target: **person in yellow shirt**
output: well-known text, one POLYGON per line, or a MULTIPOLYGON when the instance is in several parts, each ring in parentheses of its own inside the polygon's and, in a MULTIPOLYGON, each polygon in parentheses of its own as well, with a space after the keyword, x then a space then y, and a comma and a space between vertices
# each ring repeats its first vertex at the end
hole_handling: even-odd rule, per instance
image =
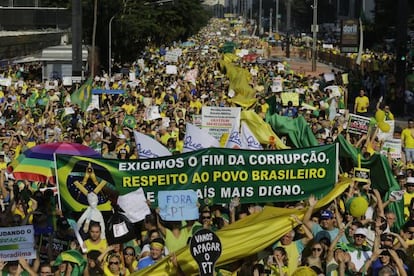
POLYGON ((405 153, 405 156, 407 164, 412 163, 413 163, 414 159, 414 119, 409 119, 408 122, 408 127, 403 130, 401 134, 401 143, 405 153))
POLYGON ((202 106, 202 104, 199 97, 193 97, 193 98, 190 102, 190 108, 193 108, 195 112, 195 114, 200 114, 202 106))
POLYGON ((380 102, 380 100, 377 104, 376 109, 377 107, 377 111, 381 111, 384 112, 384 116, 385 120, 394 120, 394 116, 390 109, 389 105, 388 105, 383 102, 380 102))
POLYGON ((99 223, 97 222, 91 222, 89 226, 89 239, 85 240, 84 244, 88 252, 92 250, 97 250, 103 253, 105 252, 108 246, 106 239, 102 239, 101 236, 101 227, 99 223))
POLYGON ((132 103, 131 99, 129 98, 128 97, 125 101, 125 103, 120 107, 125 110, 126 114, 131 115, 135 112, 136 108, 132 103))
POLYGON ((4 154, 0 154, 0 170, 5 170, 7 167, 7 163, 5 162, 5 158, 4 154))
POLYGON ((269 105, 264 98, 261 98, 260 101, 261 112, 265 114, 266 114, 267 110, 269 109, 269 105))
POLYGON ((404 199, 404 216, 407 221, 410 217, 411 202, 414 198, 414 177, 407 177, 403 199, 404 199))
POLYGON ((156 134, 156 140, 157 140, 165 146, 167 146, 168 142, 168 141, 171 137, 170 132, 169 134, 167 130, 164 126, 159 129, 159 133, 156 134))
POLYGON ((354 111, 355 114, 363 116, 367 116, 369 104, 369 99, 366 95, 365 97, 365 91, 362 89, 361 88, 359 96, 355 98, 354 111))

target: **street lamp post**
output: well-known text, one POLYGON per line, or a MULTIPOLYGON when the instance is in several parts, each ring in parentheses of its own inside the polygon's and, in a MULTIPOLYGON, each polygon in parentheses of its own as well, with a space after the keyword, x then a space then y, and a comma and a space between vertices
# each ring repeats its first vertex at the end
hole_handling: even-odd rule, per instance
POLYGON ((109 23, 109 29, 108 40, 109 38, 108 44, 109 48, 108 53, 108 72, 109 78, 111 78, 112 62, 112 48, 111 50, 112 42, 111 44, 112 36, 112 22, 116 15, 114 15, 110 18, 109 23))
POLYGON ((278 18, 279 14, 279 0, 276 0, 276 8, 275 23, 275 29, 276 33, 279 33, 279 16, 278 18))
POLYGON ((315 72, 316 70, 316 63, 317 45, 317 34, 318 30, 317 19, 317 12, 318 0, 314 0, 313 5, 313 18, 312 31, 313 35, 312 52, 312 72, 315 72))
POLYGON ((259 3, 259 35, 263 34, 262 33, 262 0, 260 0, 259 3))

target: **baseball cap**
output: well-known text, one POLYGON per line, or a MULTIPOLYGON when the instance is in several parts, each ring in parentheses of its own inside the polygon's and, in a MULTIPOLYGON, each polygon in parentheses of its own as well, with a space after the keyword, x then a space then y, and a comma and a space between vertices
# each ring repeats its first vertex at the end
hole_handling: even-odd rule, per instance
POLYGON ((414 177, 407 177, 406 184, 407 185, 414 185, 414 177))
POLYGON ((366 237, 367 235, 367 229, 363 228, 357 228, 357 229, 354 234, 355 235, 362 235, 366 237))
POLYGON ((324 231, 319 231, 315 236, 314 238, 316 242, 320 242, 321 240, 325 240, 324 239, 329 241, 330 243, 331 237, 329 233, 329 232, 322 230, 324 231))
POLYGON ((332 211, 328 210, 325 210, 321 212, 320 218, 323 219, 332 219, 334 217, 332 211))

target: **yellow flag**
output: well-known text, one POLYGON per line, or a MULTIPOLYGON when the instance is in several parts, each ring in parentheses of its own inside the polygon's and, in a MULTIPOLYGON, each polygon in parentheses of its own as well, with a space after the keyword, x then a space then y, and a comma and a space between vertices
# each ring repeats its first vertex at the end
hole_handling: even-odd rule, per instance
POLYGON ((274 132, 269 124, 264 121, 258 114, 251 110, 241 111, 241 120, 245 122, 253 134, 260 143, 268 145, 273 138, 274 145, 276 149, 287 149, 291 147, 286 146, 274 132))
MULTIPOLYGON (((297 222, 291 219, 291 215, 296 215, 299 219, 303 219, 306 209, 299 210, 294 209, 270 207, 266 206, 262 212, 256 213, 227 226, 217 231, 216 233, 220 240, 222 245, 222 253, 216 264, 216 267, 227 264, 239 259, 245 258, 262 250, 273 244, 285 234, 297 226, 297 222)), ((185 275, 197 275, 199 271, 198 265, 191 255, 189 247, 187 246, 176 252, 177 260, 185 275)), ((137 272, 131 275, 142 275, 161 276, 176 275, 172 265, 167 257, 160 261, 159 263, 137 272)), ((315 208, 315 212, 341 195, 349 186, 353 180, 349 178, 343 178, 330 193, 320 200, 315 208)))

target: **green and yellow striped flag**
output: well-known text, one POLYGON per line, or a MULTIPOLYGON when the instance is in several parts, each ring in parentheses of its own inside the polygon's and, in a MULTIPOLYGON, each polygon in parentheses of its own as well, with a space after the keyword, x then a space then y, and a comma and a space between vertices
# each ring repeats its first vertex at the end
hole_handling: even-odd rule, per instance
POLYGON ((93 79, 89 78, 79 89, 71 94, 71 102, 74 104, 78 105, 79 107, 82 111, 86 111, 92 100, 92 85, 93 79))

